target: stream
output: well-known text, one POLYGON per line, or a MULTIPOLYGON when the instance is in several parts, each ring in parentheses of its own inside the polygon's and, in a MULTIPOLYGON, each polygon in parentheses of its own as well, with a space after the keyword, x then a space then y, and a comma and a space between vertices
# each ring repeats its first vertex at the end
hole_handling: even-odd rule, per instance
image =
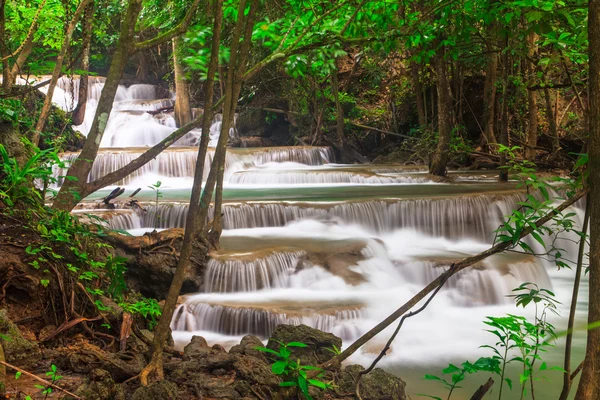
MULTIPOLYGON (((388 165, 338 165, 331 149, 324 147, 229 148, 227 153, 224 192, 224 228, 220 250, 212 253, 204 277, 204 291, 183 296, 171 324, 177 348, 182 349, 195 334, 229 348, 248 333, 266 339, 278 324, 304 324, 339 335, 347 346, 405 302, 446 269, 452 261, 486 250, 494 242, 494 230, 525 196, 515 182, 497 183, 494 171, 451 171, 455 183, 436 183, 429 180, 422 166, 388 165)), ((508 294, 525 281, 555 291, 560 316, 550 316, 558 332, 565 329, 574 273, 571 269, 558 271, 555 265, 530 255, 512 252, 494 256, 453 277, 425 311, 407 321, 380 366, 402 377, 407 383, 407 392, 415 400, 422 394, 446 397, 439 383, 422 380, 424 374, 437 374, 448 365, 492 355, 490 350, 479 347, 496 342, 483 323, 486 316, 503 316, 508 313, 533 317, 533 308, 517 308, 508 294)), ((129 193, 142 188, 136 198, 145 203, 146 213, 128 209, 99 210, 110 226, 137 235, 157 229, 184 227, 200 130, 196 129, 119 184, 129 193), (147 187, 161 180, 162 197, 154 203, 154 192, 147 187)), ((120 86, 90 179, 98 178, 127 164, 176 129, 173 116, 168 113, 147 113, 174 104, 174 95, 150 85, 120 86)), ((368 365, 380 351, 395 326, 390 327, 351 357, 350 362, 368 365)), ((54 96, 55 103, 67 110, 75 105, 78 81, 62 78, 54 96)), ((550 380, 537 383, 537 399, 557 398, 562 384, 561 372, 549 371, 542 373, 550 380)), ((90 84, 85 122, 78 128, 85 134, 89 128, 104 80, 95 77, 90 84)), ((468 378, 463 388, 454 393, 452 399, 467 399, 488 377, 483 374, 468 378)), ((576 317, 579 325, 585 323, 587 304, 587 277, 583 280, 576 317)), ((544 357, 549 366, 562 366, 563 339, 544 357)), ((585 334, 575 334, 574 368, 583 357, 585 334)), ((574 235, 558 241, 572 259, 576 259, 577 243, 574 235)), ((115 186, 94 193, 77 212, 89 212, 95 201, 107 195, 115 186)), ((211 147, 218 138, 221 121, 217 115, 211 128, 211 147)), ((509 377, 518 384, 518 367, 514 362, 509 369, 509 377)), ((518 387, 504 393, 503 399, 519 399, 518 387)), ((581 224, 584 210, 578 202, 575 219, 581 224)), ((535 252, 544 252, 540 244, 527 239, 535 252)), ((72 161, 78 154, 68 152, 61 157, 72 161)), ((488 398, 497 398, 498 381, 488 398)), ((205 165, 209 166, 214 152, 210 150, 205 165)))

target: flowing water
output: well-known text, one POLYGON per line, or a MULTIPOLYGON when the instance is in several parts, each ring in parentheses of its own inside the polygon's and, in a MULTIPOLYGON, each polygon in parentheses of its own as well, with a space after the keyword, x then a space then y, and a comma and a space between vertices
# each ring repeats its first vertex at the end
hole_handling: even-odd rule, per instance
MULTIPOLYGON (((177 347, 181 348, 195 335, 202 335, 210 342, 232 345, 247 333, 266 339, 278 324, 305 324, 336 334, 348 344, 375 325, 448 268, 452 261, 489 249, 500 221, 525 198, 514 183, 496 184, 494 173, 452 172, 455 183, 432 183, 422 167, 397 165, 357 166, 336 164, 331 149, 320 147, 278 147, 274 148, 229 149, 226 162, 222 249, 213 253, 205 271, 203 292, 183 296, 171 324, 177 347)), ((485 331, 484 318, 512 313, 533 317, 533 309, 517 309, 508 294, 523 282, 533 282, 556 293, 561 317, 552 317, 559 330, 565 326, 572 282, 572 271, 559 271, 547 261, 526 254, 505 253, 487 259, 452 278, 424 312, 407 321, 391 350, 379 365, 403 376, 414 399, 420 393, 443 395, 438 388, 421 380, 424 373, 437 373, 450 362, 457 364, 491 354, 480 345, 494 343, 493 336, 485 331)), ((158 228, 184 227, 200 130, 195 130, 148 164, 118 184, 132 191, 140 186, 143 190, 136 196, 146 210, 90 210, 92 201, 104 197, 113 187, 106 188, 91 196, 78 212, 100 212, 111 228, 139 234, 158 228), (157 204, 148 185, 162 180, 162 197, 157 204)), ((149 85, 120 86, 90 181, 125 165, 175 130, 174 118, 168 109, 173 105, 173 94, 149 85)), ((375 357, 391 333, 391 327, 354 355, 350 361, 367 364, 375 357)), ((65 109, 72 109, 79 81, 62 78, 54 100, 65 109)), ((86 120, 78 129, 87 133, 104 80, 97 78, 90 83, 86 120)), ((560 374, 547 373, 555 383, 539 388, 540 397, 556 393, 560 374)), ((570 237, 557 242, 575 259, 577 244, 570 237)), ((454 398, 469 398, 472 388, 486 380, 480 376, 454 398)), ((581 289, 578 321, 585 317, 587 287, 581 289)), ((221 121, 217 116, 211 129, 211 145, 217 140, 221 121)), ((560 350, 548 354, 549 365, 561 364, 560 350)), ((576 357, 582 357, 583 335, 576 335, 576 357)), ((574 207, 576 222, 581 223, 583 209, 574 207)), ((211 149, 204 164, 208 168, 214 154, 211 149)), ((64 160, 73 160, 78 154, 63 154, 64 160)), ((529 243, 536 251, 543 252, 538 242, 529 243)), ((518 382, 516 368, 509 373, 518 382)), ((506 398, 518 398, 517 389, 506 398)))

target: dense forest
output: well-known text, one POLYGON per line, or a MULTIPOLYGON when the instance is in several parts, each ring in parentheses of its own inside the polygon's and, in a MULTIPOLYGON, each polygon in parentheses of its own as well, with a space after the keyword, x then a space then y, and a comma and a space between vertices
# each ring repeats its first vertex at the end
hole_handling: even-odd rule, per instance
POLYGON ((0 378, 0 394, 12 399, 456 399, 600 399, 600 0, 283 1, 271 0, 0 0, 0 378))

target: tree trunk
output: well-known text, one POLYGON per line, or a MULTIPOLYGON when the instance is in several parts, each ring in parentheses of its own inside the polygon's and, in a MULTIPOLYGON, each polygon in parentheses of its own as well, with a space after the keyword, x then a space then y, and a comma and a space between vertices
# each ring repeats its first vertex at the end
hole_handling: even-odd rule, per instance
MULTIPOLYGON (((529 122, 528 126, 526 142, 525 157, 527 160, 534 161, 536 154, 537 139, 538 129, 538 115, 537 94, 535 90, 528 90, 528 108, 529 106, 528 118, 529 122)), ((527 39, 528 43, 528 54, 529 58, 533 58, 536 52, 536 43, 537 35, 533 32, 529 34, 527 39)), ((531 61, 527 61, 527 67, 528 81, 531 85, 535 78, 535 66, 531 61)))
POLYGON ((78 102, 72 116, 72 121, 73 125, 80 125, 84 122, 88 97, 89 71, 92 30, 93 26, 94 3, 93 0, 88 6, 85 11, 84 19, 85 23, 83 29, 82 56, 82 61, 81 70, 85 72, 80 75, 78 95, 78 102))
POLYGON ((338 75, 337 62, 336 65, 336 69, 332 72, 331 77, 331 82, 332 94, 334 98, 336 111, 336 129, 337 139, 338 143, 343 146, 345 141, 344 128, 344 114, 339 97, 339 86, 338 75))
POLYGON ((189 94, 189 85, 186 78, 181 58, 181 54, 183 41, 180 36, 173 39, 173 59, 175 80, 176 98, 174 112, 177 126, 180 127, 190 122, 192 117, 189 94))
MULTIPOLYGON (((252 27, 257 6, 259 0, 251 0, 250 12, 245 19, 245 27, 238 23, 234 32, 227 78, 225 86, 225 95, 221 130, 215 154, 207 180, 201 202, 205 206, 198 215, 199 220, 206 220, 208 213, 208 205, 212 197, 215 185, 222 188, 225 167, 226 153, 229 131, 232 125, 237 104, 247 66, 247 61, 251 43, 252 27), (243 40, 240 47, 239 41, 243 34, 243 40)), ((215 204, 215 212, 210 235, 210 243, 217 248, 222 229, 222 220, 220 210, 222 204, 215 204)), ((222 201, 222 193, 216 196, 216 200, 222 201)))
POLYGON ((446 176, 446 167, 449 156, 449 147, 453 121, 453 107, 451 90, 447 76, 446 63, 444 59, 445 51, 444 47, 442 47, 439 54, 435 58, 434 62, 437 77, 438 111, 438 140, 436 149, 431 161, 429 172, 434 175, 441 176, 446 176))
POLYGON ((9 50, 6 45, 9 41, 6 32, 6 27, 5 10, 6 0, 0 0, 0 39, 3 41, 0 44, 0 56, 2 59, 2 69, 3 85, 3 89, 8 92, 10 89, 10 69, 8 57, 9 57, 9 50))
POLYGON ((496 95, 496 83, 498 75, 498 52, 492 51, 488 57, 484 87, 484 126, 483 135, 480 143, 482 148, 487 147, 491 144, 497 143, 495 132, 495 117, 496 95))
POLYGON ((186 270, 189 266, 192 247, 204 222, 197 218, 198 211, 206 205, 200 203, 200 196, 202 191, 203 169, 209 138, 209 130, 212 119, 212 104, 214 85, 214 77, 216 72, 218 60, 218 52, 220 44, 222 17, 222 0, 216 0, 214 9, 213 36, 207 79, 204 86, 206 97, 205 109, 203 117, 203 130, 195 167, 194 180, 190 200, 190 207, 187 217, 185 234, 174 277, 169 290, 155 334, 152 346, 152 360, 140 375, 141 385, 147 385, 150 374, 155 373, 158 379, 163 379, 162 356, 163 350, 169 334, 169 327, 184 279, 186 270))
MULTIPOLYGON (((502 101, 500 135, 499 140, 500 145, 508 146, 509 142, 508 138, 509 126, 509 110, 508 103, 510 94, 509 89, 509 79, 510 71, 509 67, 510 55, 507 50, 509 43, 508 35, 504 39, 504 50, 502 74, 503 94, 502 101)), ((499 182, 508 182, 508 171, 506 163, 506 153, 502 152, 500 155, 500 161, 499 182)))
POLYGON ((74 13, 66 30, 64 39, 60 50, 56 60, 51 79, 43 106, 34 130, 31 137, 31 141, 34 145, 38 145, 40 135, 44 128, 50 112, 52 104, 52 99, 55 88, 60 77, 64 60, 71 43, 72 36, 76 26, 81 16, 88 5, 93 0, 82 0, 74 13))
POLYGON ((419 72, 419 66, 414 62, 410 64, 410 77, 412 86, 415 92, 415 97, 418 117, 420 129, 425 129, 427 125, 426 108, 423 93, 423 88, 420 81, 419 72))
MULTIPOLYGON (((600 322, 600 0, 590 0, 588 17, 589 63, 589 103, 589 161, 590 203, 590 241, 588 323, 592 324, 600 322)), ((600 336, 600 326, 588 330, 586 353, 581 376, 575 400, 596 400, 600 398, 600 336)))
POLYGON ((555 155, 559 152, 560 148, 560 143, 559 139, 558 134, 557 122, 550 94, 548 87, 544 87, 544 92, 546 111, 547 119, 549 127, 550 134, 549 135, 551 139, 552 143, 552 154, 555 155))

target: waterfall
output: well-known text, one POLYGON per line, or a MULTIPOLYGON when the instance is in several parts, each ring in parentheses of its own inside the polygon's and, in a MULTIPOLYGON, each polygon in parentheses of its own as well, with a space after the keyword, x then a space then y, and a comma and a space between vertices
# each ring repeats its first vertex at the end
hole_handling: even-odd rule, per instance
MULTIPOLYGON (((129 185, 137 179, 146 175, 153 175, 167 177, 184 177, 193 178, 198 149, 186 147, 165 150, 152 160, 119 182, 114 185, 129 185)), ((254 149, 250 151, 243 149, 231 149, 227 151, 225 165, 225 178, 229 179, 230 175, 245 167, 259 165, 265 161, 269 161, 273 157, 281 159, 288 157, 296 160, 301 159, 320 165, 327 161, 329 156, 326 148, 292 150, 282 149, 275 151, 268 149, 254 149)), ((98 153, 87 181, 92 181, 97 179, 126 166, 143 153, 145 149, 114 148, 110 150, 104 149, 98 153)), ((204 163, 204 179, 208 176, 214 155, 214 149, 208 149, 207 156, 204 163)), ((61 157, 68 165, 78 157, 78 153, 64 153, 61 157)), ((55 177, 59 177, 66 175, 66 169, 56 169, 55 177)), ((151 117, 147 113, 144 119, 151 117)), ((62 184, 62 179, 60 178, 58 184, 62 184)), ((169 130, 172 128, 162 127, 169 130)), ((139 132, 143 132, 143 127, 139 132)))
MULTIPOLYGON (((489 242, 493 239, 493 232, 499 224, 507 209, 511 208, 524 199, 523 194, 509 194, 504 196, 496 195, 480 195, 451 198, 419 199, 410 199, 350 201, 342 203, 287 203, 283 202, 273 203, 268 202, 223 204, 224 229, 235 229, 284 226, 294 221, 305 219, 340 221, 351 224, 356 224, 376 232, 388 232, 402 228, 414 228, 424 233, 451 238, 473 238, 489 242)), ((162 204, 157 207, 150 206, 146 215, 139 217, 141 226, 153 226, 155 212, 159 214, 159 228, 184 227, 187 214, 187 204, 162 204)))
POLYGON ((285 171, 281 172, 261 171, 251 170, 253 171, 239 171, 232 175, 229 180, 230 183, 245 184, 267 184, 271 185, 276 184, 338 184, 343 183, 366 184, 418 183, 430 182, 430 179, 425 176, 420 177, 414 176, 383 176, 374 174, 356 173, 345 171, 285 171))
POLYGON ((221 260, 212 258, 207 265, 204 278, 205 292, 237 292, 256 291, 261 289, 278 288, 283 288, 288 286, 288 276, 295 271, 301 256, 305 255, 305 252, 277 252, 266 256, 249 260, 237 259, 221 260))
MULTIPOLYGON (((304 324, 328 332, 336 332, 342 334, 354 334, 356 330, 339 328, 343 323, 361 318, 363 310, 359 308, 340 310, 330 314, 297 315, 282 313, 265 309, 233 305, 221 305, 202 303, 187 303, 181 305, 176 309, 171 326, 173 330, 182 331, 210 331, 230 335, 240 335, 249 334, 261 337, 269 337, 277 325, 284 324, 297 325, 304 324)), ((346 340, 350 340, 355 337, 342 337, 346 340)))

